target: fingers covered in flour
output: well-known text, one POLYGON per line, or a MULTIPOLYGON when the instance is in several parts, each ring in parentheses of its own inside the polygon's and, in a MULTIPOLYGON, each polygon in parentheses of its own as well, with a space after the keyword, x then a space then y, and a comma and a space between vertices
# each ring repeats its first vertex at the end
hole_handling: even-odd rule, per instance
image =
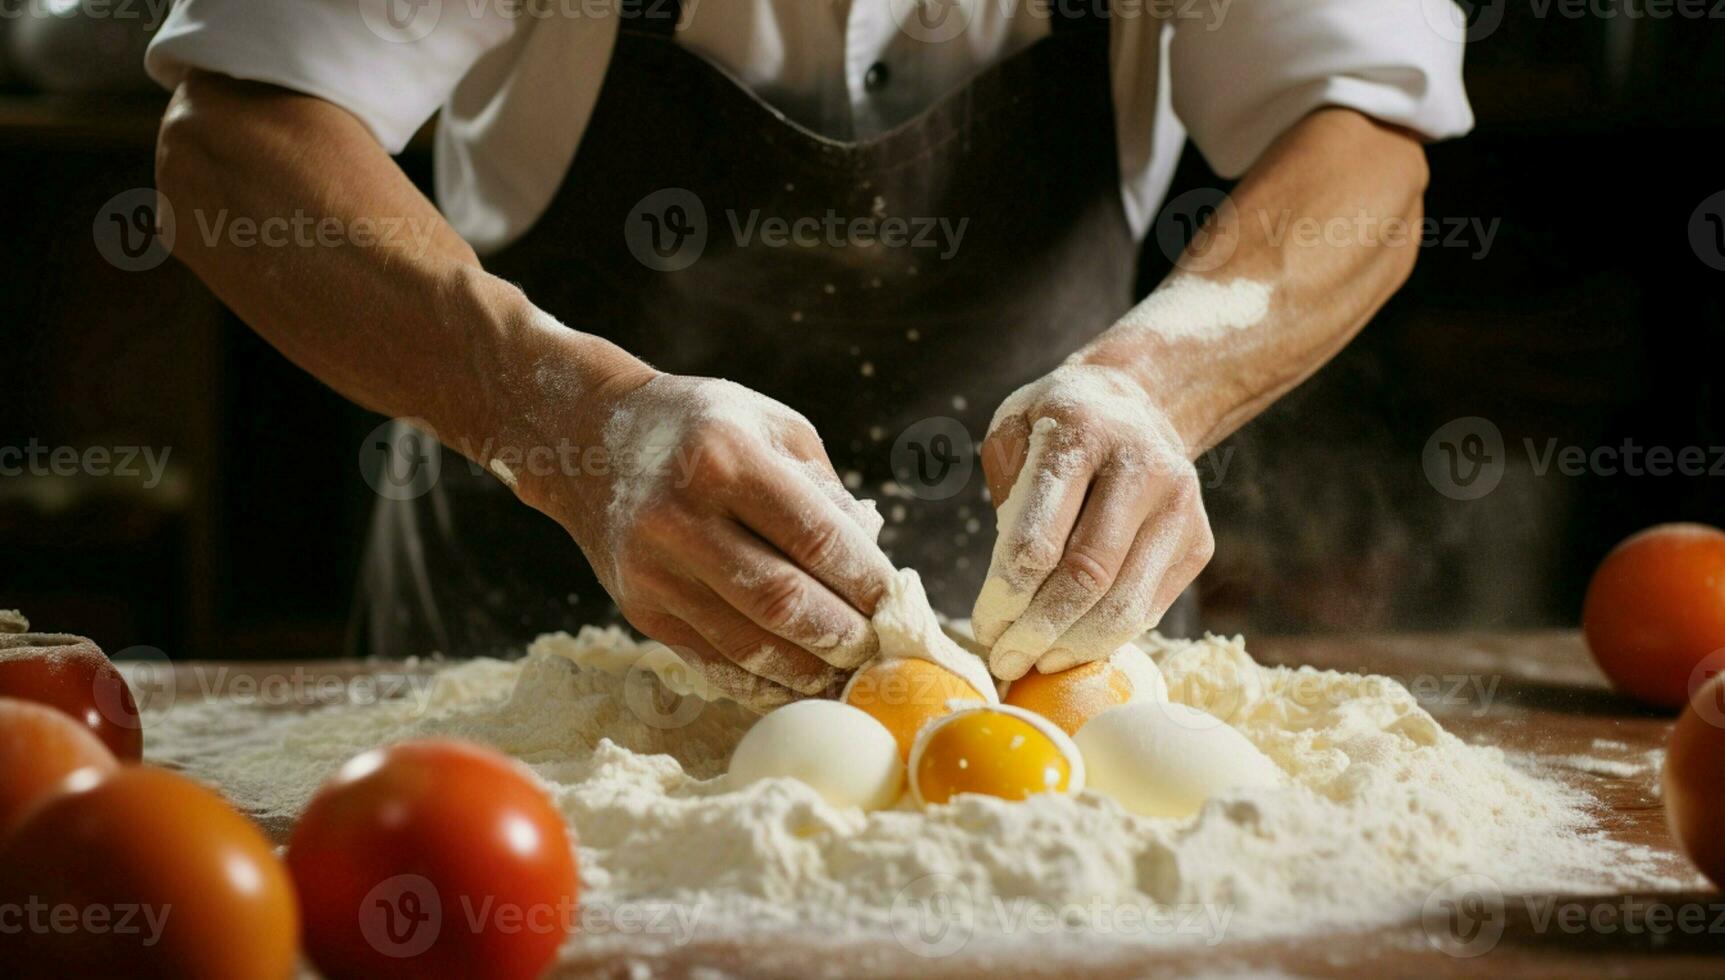
POLYGON ((997 642, 1021 616, 1062 559, 1066 543, 1079 517, 1096 460, 1075 429, 1063 426, 1054 418, 1044 417, 1032 426, 1027 451, 1014 483, 997 509, 997 537, 984 587, 973 612, 973 627, 980 642, 996 650, 990 661, 998 677, 1013 679, 1029 667, 1029 661, 994 664, 993 657, 1013 652, 1000 650, 997 642))
POLYGON ((1092 365, 1068 365, 1012 395, 996 414, 984 456, 999 527, 993 559, 972 617, 977 639, 989 648, 989 668, 998 678, 1015 680, 1034 666, 1045 673, 1097 659, 1151 626, 1208 559, 1212 542, 1195 471, 1173 426, 1136 382, 1115 370, 1092 365), (1013 442, 1023 435, 1022 463, 1013 464, 1013 442), (995 486, 1009 471, 1014 475, 1003 498, 995 486))
POLYGON ((879 644, 868 618, 752 532, 727 518, 714 520, 697 535, 690 536, 686 557, 701 583, 758 627, 837 668, 857 668, 873 656, 879 644))
POLYGON ((894 570, 875 542, 880 516, 847 492, 828 461, 818 435, 805 418, 776 401, 732 383, 704 378, 657 375, 614 397, 601 434, 608 466, 573 485, 554 483, 530 487, 535 504, 558 518, 576 539, 625 617, 652 638, 690 650, 721 691, 746 693, 760 676, 762 693, 746 696, 753 704, 827 692, 838 670, 866 663, 879 645, 867 618, 894 570))
POLYGON ((1141 467, 1115 463, 1098 475, 1057 565, 1044 580, 1026 609, 994 643, 993 656, 1003 669, 1026 670, 1032 663, 1042 668, 1044 657, 1079 619, 1119 585, 1124 589, 1139 585, 1121 574, 1145 521, 1165 509, 1175 488, 1164 482, 1150 480, 1141 467))
POLYGON ((739 475, 725 502, 736 520, 863 615, 871 615, 895 573, 894 566, 864 528, 842 510, 799 469, 779 461, 768 461, 739 475))
POLYGON ((862 530, 870 542, 878 542, 880 532, 884 526, 884 519, 874 501, 856 497, 846 487, 834 469, 821 444, 810 428, 809 437, 813 439, 812 445, 799 445, 794 461, 815 486, 817 490, 833 503, 862 530))
POLYGON ((753 673, 726 656, 704 638, 700 630, 667 613, 631 616, 630 623, 644 633, 663 643, 685 663, 695 670, 714 691, 758 713, 764 713, 799 699, 802 695, 786 686, 753 673))
POLYGON ((1156 625, 1181 592, 1193 582, 1213 555, 1214 539, 1196 487, 1177 491, 1169 508, 1142 525, 1116 585, 1069 628, 1037 662, 1037 668, 1046 674, 1101 658, 1156 625))
POLYGON ((682 594, 680 606, 671 608, 670 612, 696 628, 710 647, 754 677, 788 688, 803 696, 817 696, 836 688, 841 671, 788 641, 770 633, 745 617, 723 598, 698 583, 690 583, 690 588, 682 594))

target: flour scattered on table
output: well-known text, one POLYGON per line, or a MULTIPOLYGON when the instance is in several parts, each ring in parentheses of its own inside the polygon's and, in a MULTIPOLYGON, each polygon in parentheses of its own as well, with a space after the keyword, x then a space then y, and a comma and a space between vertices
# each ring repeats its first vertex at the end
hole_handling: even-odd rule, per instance
POLYGON ((1663 765, 1664 749, 1655 749, 1629 759, 1614 759, 1583 754, 1577 754, 1549 757, 1544 760, 1553 764, 1595 775, 1619 778, 1633 778, 1659 772, 1663 765))
POLYGON ((1560 766, 1595 775, 1619 778, 1629 778, 1644 774, 1649 771, 1649 766, 1644 762, 1618 760, 1580 754, 1550 757, 1549 761, 1560 766))
POLYGON ((1443 730, 1400 685, 1384 677, 1258 666, 1239 640, 1143 641, 1167 680, 1172 700, 1205 709, 1234 725, 1289 776, 1284 785, 1217 798, 1187 820, 1137 817, 1098 795, 1034 797, 1023 804, 976 796, 921 812, 908 805, 873 813, 832 807, 801 783, 774 778, 731 793, 722 778, 731 749, 754 718, 734 704, 677 698, 654 673, 676 667, 661 646, 637 643, 615 629, 542 636, 520 662, 480 660, 443 668, 412 698, 288 715, 222 702, 180 704, 147 717, 150 756, 219 786, 236 803, 281 828, 340 763, 363 748, 418 735, 452 735, 493 745, 524 760, 546 785, 579 837, 585 921, 570 950, 589 953, 610 943, 637 956, 672 944, 794 930, 844 943, 953 944, 973 952, 1059 945, 1075 954, 1115 944, 1204 944, 1415 920, 1432 891, 1460 873, 1488 874, 1505 893, 1682 887, 1661 855, 1611 841, 1593 826, 1593 801, 1578 790, 1511 765, 1497 749, 1466 744, 1443 730))

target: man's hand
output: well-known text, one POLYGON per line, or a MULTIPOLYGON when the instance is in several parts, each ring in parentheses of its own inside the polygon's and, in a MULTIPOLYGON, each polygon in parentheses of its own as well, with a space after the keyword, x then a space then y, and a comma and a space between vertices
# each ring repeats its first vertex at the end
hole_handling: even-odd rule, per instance
POLYGON ((983 447, 983 464, 1000 525, 990 570, 972 617, 977 639, 990 648, 989 667, 1000 679, 1017 679, 1033 666, 1049 673, 1101 658, 1154 624, 1209 560, 1214 545, 1194 468, 1177 433, 1142 388, 1125 373, 1100 365, 1069 364, 1011 395, 996 414, 983 447))
POLYGON ((1001 527, 989 575, 974 612, 975 634, 991 648, 990 668, 1004 680, 1019 677, 1033 664, 1046 673, 1097 658, 1154 623, 1207 562, 1214 547, 1192 462, 1317 369, 1355 334, 1411 271, 1418 242, 1393 232, 1419 226, 1427 170, 1418 139, 1349 110, 1324 108, 1304 118, 1268 149, 1191 243, 1171 275, 1148 298, 1047 377, 1012 395, 996 415, 982 456, 1001 527), (1291 219, 1326 224, 1340 218, 1363 232, 1350 240, 1313 242, 1269 233, 1291 219))
POLYGON ((182 234, 175 253, 281 352, 354 401, 388 416, 423 418, 449 444, 499 473, 524 501, 557 519, 575 538, 632 624, 695 661, 717 688, 760 708, 824 690, 840 671, 868 659, 877 641, 866 617, 894 569, 873 542, 880 520, 843 490, 808 422, 781 405, 723 382, 660 375, 611 343, 568 327, 539 311, 518 288, 483 271, 477 257, 351 114, 321 99, 212 74, 192 73, 180 87, 164 120, 158 151, 158 186, 179 208, 259 219, 304 211, 347 226, 386 219, 428 232, 422 248, 229 248, 182 234), (511 447, 536 460, 569 443, 581 447, 580 464, 518 474, 482 447, 511 447), (588 464, 594 447, 606 447, 604 474, 588 464))
POLYGON ((519 488, 524 499, 555 517, 569 530, 630 623, 651 637, 672 647, 720 691, 759 711, 833 689, 844 671, 857 667, 876 653, 877 640, 868 618, 895 570, 875 542, 881 518, 845 491, 808 420, 781 404, 728 381, 660 374, 625 390, 589 399, 582 444, 605 447, 603 472, 564 475, 519 488))

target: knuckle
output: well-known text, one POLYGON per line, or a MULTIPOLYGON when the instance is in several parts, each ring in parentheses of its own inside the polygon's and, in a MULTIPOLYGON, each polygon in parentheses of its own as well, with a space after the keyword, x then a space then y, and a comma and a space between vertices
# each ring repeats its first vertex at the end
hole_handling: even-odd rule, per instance
POLYGON ((1043 436, 1049 447, 1055 451, 1054 458, 1070 457, 1087 452, 1087 447, 1092 438, 1092 427, 1085 424, 1083 419, 1076 417, 1069 408, 1057 408, 1046 412, 1042 417, 1054 420, 1057 424, 1043 436))
POLYGON ((1215 538, 1212 530, 1207 523, 1202 526, 1201 532, 1192 550, 1192 560, 1201 566, 1209 563, 1215 552, 1215 538))
POLYGON ((826 568, 837 556, 841 545, 839 528, 829 522, 821 521, 811 524, 800 531, 793 545, 794 555, 805 567, 813 569, 826 568))
POLYGON ((780 575, 774 577, 754 592, 755 609, 753 618, 768 630, 777 631, 786 629, 800 620, 806 598, 806 589, 802 581, 791 575, 780 575))
POLYGON ((728 452, 721 452, 710 445, 693 446, 689 469, 690 485, 705 494, 718 492, 734 484, 738 475, 738 465, 728 452))
POLYGON ((1147 483, 1172 483, 1176 488, 1183 483, 1185 460, 1154 445, 1138 444, 1117 456, 1116 464, 1121 473, 1137 475, 1147 483))
POLYGON ((1081 545, 1075 545, 1067 549, 1057 569, 1074 584, 1084 596, 1098 598, 1107 592, 1113 584, 1114 577, 1107 564, 1098 556, 1093 548, 1081 545))
POLYGON ((1072 448, 1082 459, 1096 464, 1111 455, 1112 439, 1102 426, 1091 423, 1089 419, 1076 419, 1070 427, 1072 431, 1070 438, 1072 448))
POLYGON ((737 480, 742 453, 736 437, 726 430, 715 425, 708 424, 691 434, 686 445, 689 456, 689 471, 694 481, 709 489, 728 485, 737 480))
POLYGON ((1172 509, 1173 514, 1177 515, 1190 514, 1194 506, 1199 503, 1199 498, 1194 487, 1184 481, 1176 480, 1168 491, 1168 504, 1172 509))
MULTIPOLYGON (((857 584, 854 598, 857 610, 871 617, 890 589, 889 578, 869 576, 857 584)), ((873 631, 867 631, 871 637, 873 631)))
POLYGON ((1043 392, 1027 415, 1033 423, 1043 418, 1052 418, 1064 424, 1080 419, 1087 414, 1082 399, 1074 397, 1070 391, 1047 390, 1043 392))
POLYGON ((1146 452, 1140 447, 1124 447, 1110 455, 1107 461, 1098 468, 1098 475, 1122 483, 1141 486, 1150 484, 1161 471, 1156 454, 1146 452))

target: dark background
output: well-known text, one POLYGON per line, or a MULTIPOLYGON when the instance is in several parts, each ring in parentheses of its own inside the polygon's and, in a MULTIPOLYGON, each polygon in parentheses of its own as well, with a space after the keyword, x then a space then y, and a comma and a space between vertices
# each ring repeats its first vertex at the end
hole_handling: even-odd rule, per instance
MULTIPOLYGON (((1725 187, 1725 24, 1707 17, 1564 16, 1553 8, 1503 2, 1503 23, 1469 46, 1468 85, 1480 125, 1468 138, 1430 148, 1429 216, 1499 224, 1487 250, 1474 234, 1460 247, 1423 248, 1413 279, 1333 364, 1229 443, 1234 455, 1207 497, 1220 545, 1202 584, 1206 628, 1277 632, 1573 626, 1591 568, 1618 539, 1648 524, 1681 519, 1725 524, 1721 477, 1536 474, 1522 441, 1563 446, 1725 447, 1719 375, 1725 368, 1725 273, 1709 267, 1687 231, 1698 206, 1725 187), (1439 494, 1423 473, 1422 454, 1437 428, 1463 415, 1490 419, 1508 446, 1501 485, 1477 501, 1439 494)), ((72 36, 19 55, 18 19, 6 19, 0 108, 0 446, 170 446, 170 478, 152 489, 121 478, 0 476, 0 607, 21 607, 39 628, 87 633, 112 652, 143 644, 179 657, 289 657, 341 652, 371 494, 359 468, 360 441, 378 422, 294 369, 227 313, 176 263, 133 274, 106 264, 93 245, 92 220, 115 193, 152 184, 152 141, 164 98, 137 83, 135 35, 72 36), (132 95, 65 92, 93 86, 134 89, 132 95)), ((1188 147, 1174 191, 1224 186, 1188 147)), ((422 139, 401 162, 426 187, 429 157, 422 139)), ((1154 243, 1145 252, 1145 289, 1169 268, 1154 243)))

